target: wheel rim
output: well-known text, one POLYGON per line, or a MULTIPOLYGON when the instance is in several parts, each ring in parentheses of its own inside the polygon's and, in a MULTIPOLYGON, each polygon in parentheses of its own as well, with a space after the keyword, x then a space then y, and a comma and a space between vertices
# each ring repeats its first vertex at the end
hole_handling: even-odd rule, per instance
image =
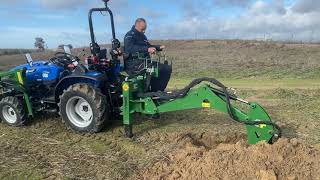
POLYGON ((72 123, 76 126, 82 128, 84 128, 90 125, 93 119, 93 113, 92 109, 90 105, 84 98, 77 96, 71 98, 67 101, 66 108, 66 112, 67 116, 71 123, 72 123))
POLYGON ((2 113, 4 118, 8 123, 12 124, 16 123, 17 119, 17 115, 15 111, 11 106, 7 105, 5 105, 2 110, 2 113))

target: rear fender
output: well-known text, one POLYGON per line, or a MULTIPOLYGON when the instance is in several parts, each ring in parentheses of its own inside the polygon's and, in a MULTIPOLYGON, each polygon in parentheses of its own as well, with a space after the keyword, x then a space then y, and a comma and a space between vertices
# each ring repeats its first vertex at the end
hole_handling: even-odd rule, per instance
POLYGON ((59 81, 55 88, 55 99, 57 103, 59 100, 59 96, 62 95, 63 91, 65 90, 72 85, 81 83, 83 84, 87 84, 97 89, 101 90, 102 93, 106 93, 104 91, 106 88, 106 78, 103 76, 94 77, 81 75, 71 75, 73 76, 69 76, 65 77, 59 81))

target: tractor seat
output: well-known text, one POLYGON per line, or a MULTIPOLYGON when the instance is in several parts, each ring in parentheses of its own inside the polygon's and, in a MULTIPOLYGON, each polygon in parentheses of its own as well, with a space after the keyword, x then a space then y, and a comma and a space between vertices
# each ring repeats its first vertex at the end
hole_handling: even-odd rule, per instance
POLYGON ((98 55, 99 59, 106 59, 107 57, 108 50, 106 49, 101 49, 98 55))

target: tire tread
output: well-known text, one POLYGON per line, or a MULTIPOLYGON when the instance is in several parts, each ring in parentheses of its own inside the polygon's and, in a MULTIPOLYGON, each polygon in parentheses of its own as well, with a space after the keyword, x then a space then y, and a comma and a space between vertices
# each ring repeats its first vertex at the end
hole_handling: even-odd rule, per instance
MULTIPOLYGON (((93 111, 97 110, 97 115, 96 113, 93 122, 94 120, 94 126, 91 127, 91 129, 86 129, 85 132, 91 133, 95 133, 100 132, 104 125, 105 119, 106 121, 107 111, 106 113, 107 105, 107 100, 105 96, 94 88, 86 84, 75 84, 66 89, 67 90, 60 96, 60 100, 58 104, 59 108, 61 108, 62 103, 62 99, 68 94, 74 92, 79 92, 85 95, 89 98, 91 98, 94 103, 96 107, 93 111)), ((76 132, 79 132, 79 130, 73 128, 66 122, 68 117, 64 117, 60 109, 59 113, 62 118, 62 122, 66 125, 67 128, 72 130, 76 132)))
POLYGON ((13 124, 11 124, 9 125, 16 126, 23 126, 26 120, 26 114, 25 112, 23 103, 16 97, 10 96, 8 96, 1 99, 0 104, 1 108, 3 104, 4 105, 8 105, 12 106, 15 110, 17 114, 19 119, 18 118, 17 123, 13 124))

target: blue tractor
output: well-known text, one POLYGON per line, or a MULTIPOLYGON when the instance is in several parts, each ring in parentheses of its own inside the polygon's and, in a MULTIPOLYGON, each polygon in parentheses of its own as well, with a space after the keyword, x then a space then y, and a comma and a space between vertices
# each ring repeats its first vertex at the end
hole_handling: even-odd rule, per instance
POLYGON ((100 131, 110 117, 111 113, 119 113, 121 94, 117 87, 121 87, 121 83, 119 73, 123 70, 118 58, 120 54, 119 50, 120 46, 120 42, 115 36, 115 31, 112 11, 107 6, 107 0, 105 0, 105 8, 95 8, 90 10, 89 15, 89 23, 91 38, 91 42, 90 46, 92 55, 86 59, 87 64, 81 64, 79 58, 69 53, 63 52, 56 53, 54 57, 46 61, 39 60, 34 62, 30 55, 25 55, 28 63, 15 67, 4 73, 0 74, 1 79, 0 84, 2 91, 2 99, 0 103, 1 119, 6 123, 13 126, 20 126, 24 124, 27 119, 27 115, 32 115, 36 112, 44 111, 59 112, 65 124, 70 128, 78 132, 87 132, 92 133, 100 131), (95 40, 92 18, 93 12, 107 12, 110 14, 113 39, 112 40, 112 47, 110 51, 111 58, 108 58, 107 49, 101 49, 95 40))

